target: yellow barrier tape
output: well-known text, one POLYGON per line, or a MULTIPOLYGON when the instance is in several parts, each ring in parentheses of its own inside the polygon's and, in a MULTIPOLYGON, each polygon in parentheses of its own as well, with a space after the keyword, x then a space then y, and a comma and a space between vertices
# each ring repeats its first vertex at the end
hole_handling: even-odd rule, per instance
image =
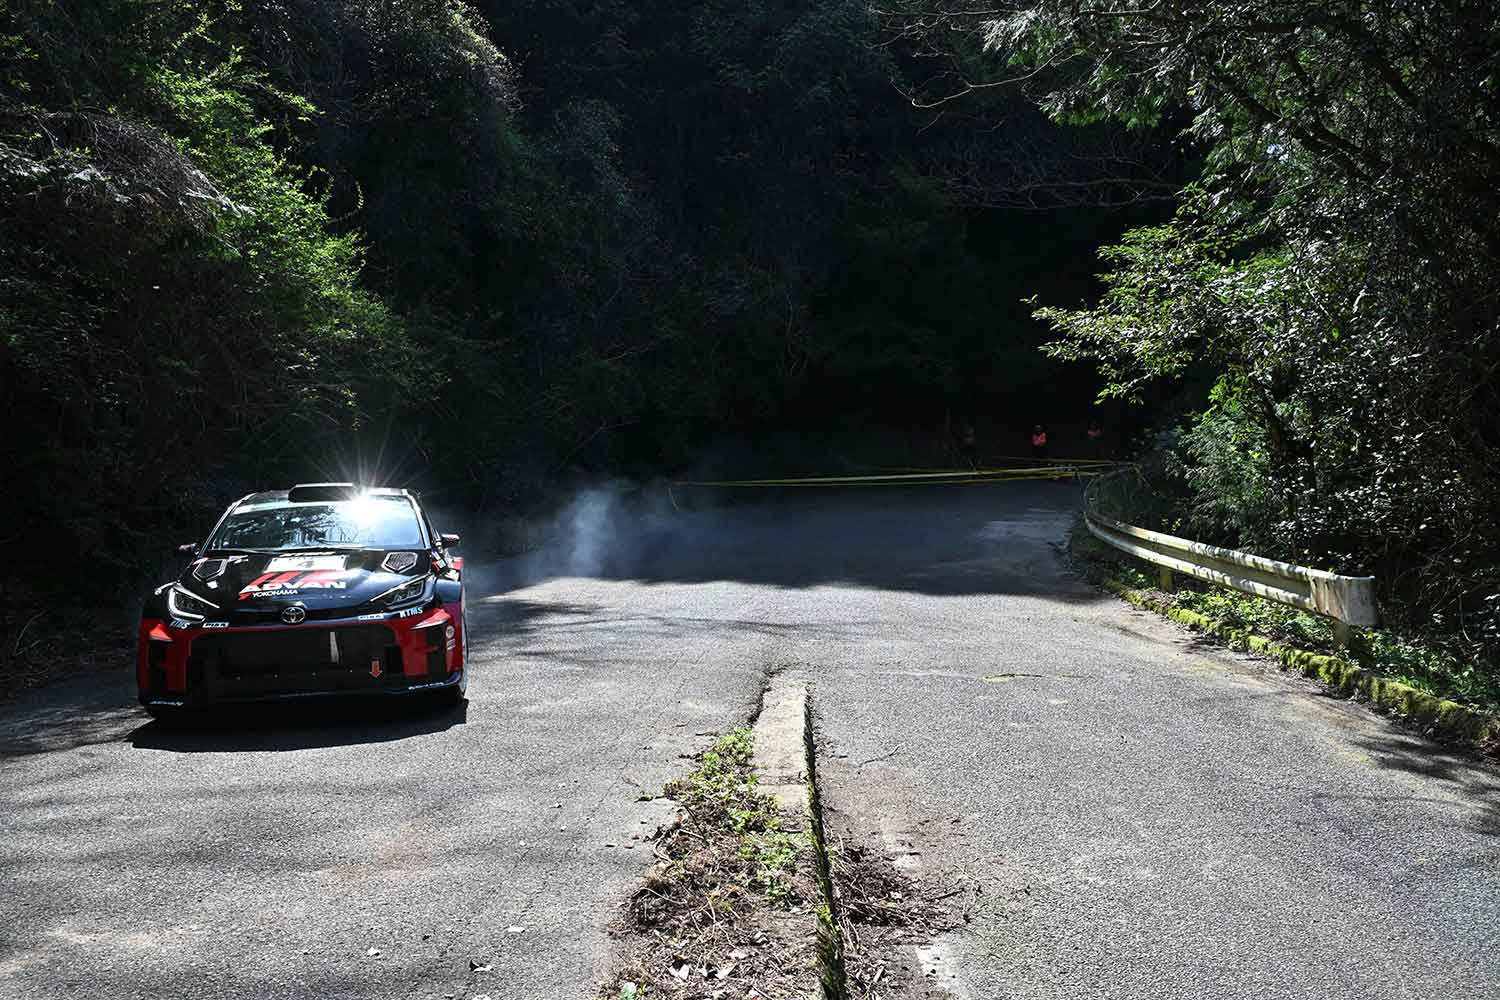
MULTIPOLYGON (((866 466, 872 473, 929 473, 938 474, 946 472, 954 474, 1005 472, 1013 470, 978 467, 971 469, 954 469, 948 470, 929 467, 894 467, 866 466)), ((1069 459, 1049 459, 1049 463, 1085 468, 1099 468, 1125 466, 1131 463, 1115 460, 1069 459)), ((1034 459, 1017 456, 996 456, 998 460, 1011 461, 1034 462, 1034 459)), ((1029 464, 1024 468, 1028 470, 1039 468, 1029 464)))
MULTIPOLYGON (((1064 458, 1060 457, 1054 458, 1048 457, 1049 462, 1077 465, 1120 465, 1128 463, 1112 459, 1088 458, 1064 458)), ((1021 456, 990 456, 991 459, 998 461, 1035 461, 1035 457, 1021 456)))
POLYGON ((1062 466, 1049 466, 1024 469, 996 470, 959 470, 945 472, 868 476, 834 476, 749 480, 707 481, 675 481, 670 485, 690 487, 775 487, 941 485, 1088 477, 1104 474, 1095 470, 1062 466))

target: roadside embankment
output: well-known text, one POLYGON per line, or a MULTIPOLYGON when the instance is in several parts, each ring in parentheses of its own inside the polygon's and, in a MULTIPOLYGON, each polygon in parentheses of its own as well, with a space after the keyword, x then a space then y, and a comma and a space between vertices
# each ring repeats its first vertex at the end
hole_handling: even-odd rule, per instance
POLYGON ((1091 541, 1082 545, 1076 528, 1070 544, 1074 560, 1089 579, 1139 608, 1156 612, 1192 629, 1214 637, 1233 647, 1268 657, 1286 668, 1316 680, 1340 696, 1357 698, 1429 736, 1450 743, 1465 745, 1489 754, 1500 754, 1500 716, 1435 694, 1367 668, 1340 655, 1310 651, 1259 634, 1236 623, 1184 607, 1170 596, 1134 584, 1114 559, 1101 555, 1091 541))

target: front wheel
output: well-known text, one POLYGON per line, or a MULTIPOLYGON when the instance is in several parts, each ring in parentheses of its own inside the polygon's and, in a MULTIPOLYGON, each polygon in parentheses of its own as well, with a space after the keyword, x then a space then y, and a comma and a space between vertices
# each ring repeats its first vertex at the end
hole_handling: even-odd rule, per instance
POLYGON ((182 706, 170 705, 145 705, 145 710, 156 721, 167 727, 181 726, 187 722, 190 717, 187 709, 182 706))

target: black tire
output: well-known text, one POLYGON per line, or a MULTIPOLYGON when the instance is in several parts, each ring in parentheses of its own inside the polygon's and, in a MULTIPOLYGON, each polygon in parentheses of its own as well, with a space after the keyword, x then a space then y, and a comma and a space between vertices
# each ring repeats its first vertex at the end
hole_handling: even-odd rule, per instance
POLYGON ((184 725, 189 721, 190 717, 188 710, 181 706, 159 705, 146 705, 144 710, 156 721, 167 727, 176 727, 184 725))

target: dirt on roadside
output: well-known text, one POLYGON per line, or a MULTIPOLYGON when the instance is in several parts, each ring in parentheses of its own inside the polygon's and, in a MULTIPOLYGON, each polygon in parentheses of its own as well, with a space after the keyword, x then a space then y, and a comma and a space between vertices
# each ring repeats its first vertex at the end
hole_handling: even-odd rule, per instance
POLYGON ((796 821, 756 787, 748 728, 727 733, 698 758, 695 771, 664 789, 679 804, 672 820, 651 838, 655 860, 610 933, 621 942, 617 971, 601 988, 601 996, 614 1000, 678 997, 684 998, 798 1000, 817 994, 816 909, 818 898, 811 843, 796 821))
POLYGON ((19 594, 8 583, 0 592, 0 704, 13 699, 24 692, 62 678, 92 672, 134 669, 134 636, 129 622, 116 615, 96 618, 80 615, 71 609, 44 605, 19 594))

